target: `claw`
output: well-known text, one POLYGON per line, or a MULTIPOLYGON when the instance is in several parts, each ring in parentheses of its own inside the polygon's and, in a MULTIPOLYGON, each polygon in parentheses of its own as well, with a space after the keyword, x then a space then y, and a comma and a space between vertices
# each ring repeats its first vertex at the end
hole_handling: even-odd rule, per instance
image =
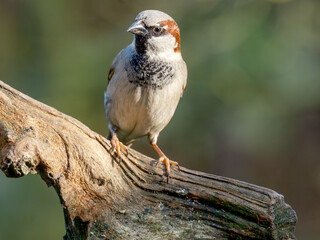
POLYGON ((178 163, 174 161, 169 160, 166 156, 161 156, 158 161, 159 162, 164 162, 166 169, 167 183, 169 183, 169 179, 171 170, 171 165, 177 166, 180 171, 180 167, 178 163))
POLYGON ((128 150, 126 146, 122 143, 119 140, 116 135, 117 134, 113 134, 113 135, 111 139, 112 150, 117 152, 117 158, 118 156, 121 160, 121 148, 124 151, 126 156, 128 155, 128 150))
POLYGON ((178 163, 174 161, 169 160, 169 158, 167 158, 156 144, 152 144, 152 145, 159 155, 160 157, 158 161, 158 163, 160 162, 164 162, 166 169, 167 183, 169 183, 170 172, 171 170, 171 165, 177 166, 180 171, 180 167, 178 163))

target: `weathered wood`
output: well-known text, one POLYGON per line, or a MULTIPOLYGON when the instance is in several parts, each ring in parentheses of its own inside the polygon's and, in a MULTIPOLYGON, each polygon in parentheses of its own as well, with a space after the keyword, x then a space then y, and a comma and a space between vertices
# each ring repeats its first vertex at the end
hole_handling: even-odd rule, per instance
POLYGON ((129 148, 129 155, 119 162, 115 159, 110 146, 110 142, 78 121, 17 91, 0 81, 0 167, 7 177, 21 177, 29 173, 38 173, 47 184, 53 186, 60 197, 64 210, 67 234, 64 239, 265 239, 294 239, 294 232, 297 218, 293 209, 284 202, 284 197, 272 190, 227 178, 181 168, 181 172, 173 168, 169 184, 163 174, 165 166, 129 148))

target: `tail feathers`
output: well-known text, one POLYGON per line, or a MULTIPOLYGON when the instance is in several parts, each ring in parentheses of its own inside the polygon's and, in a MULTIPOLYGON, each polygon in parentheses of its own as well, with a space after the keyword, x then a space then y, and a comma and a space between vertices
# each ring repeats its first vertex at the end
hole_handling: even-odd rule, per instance
POLYGON ((111 140, 112 136, 111 132, 109 132, 107 138, 109 140, 111 140))

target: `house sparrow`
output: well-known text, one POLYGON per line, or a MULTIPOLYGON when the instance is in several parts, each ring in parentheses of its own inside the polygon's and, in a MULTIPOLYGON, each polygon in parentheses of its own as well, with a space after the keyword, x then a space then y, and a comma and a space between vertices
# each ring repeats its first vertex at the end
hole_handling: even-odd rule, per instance
POLYGON ((187 68, 180 51, 180 32, 177 24, 168 14, 155 10, 145 10, 138 14, 133 23, 127 31, 135 35, 133 42, 121 51, 116 57, 113 62, 108 75, 108 84, 104 100, 105 111, 108 122, 108 126, 110 131, 109 136, 113 148, 120 158, 121 148, 127 153, 127 148, 125 144, 129 144, 139 137, 147 136, 149 141, 160 157, 159 161, 164 162, 166 169, 167 181, 169 180, 170 168, 170 164, 179 167, 177 162, 169 160, 157 145, 157 141, 159 134, 172 118, 180 98, 185 90, 187 75, 187 68))

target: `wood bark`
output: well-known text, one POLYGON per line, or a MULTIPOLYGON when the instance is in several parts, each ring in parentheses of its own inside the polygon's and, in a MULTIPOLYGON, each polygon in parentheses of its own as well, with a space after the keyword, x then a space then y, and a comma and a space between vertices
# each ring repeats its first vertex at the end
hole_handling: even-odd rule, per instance
POLYGON ((128 156, 119 161, 111 150, 110 142, 75 119, 64 114, 21 93, 0 81, 0 167, 7 177, 21 177, 30 173, 39 175, 49 186, 53 186, 58 194, 64 210, 66 225, 65 239, 265 239, 295 239, 294 233, 297 220, 296 212, 284 201, 284 197, 272 190, 236 180, 195 171, 181 167, 180 171, 174 167, 168 184, 164 175, 164 165, 129 148, 128 156))

